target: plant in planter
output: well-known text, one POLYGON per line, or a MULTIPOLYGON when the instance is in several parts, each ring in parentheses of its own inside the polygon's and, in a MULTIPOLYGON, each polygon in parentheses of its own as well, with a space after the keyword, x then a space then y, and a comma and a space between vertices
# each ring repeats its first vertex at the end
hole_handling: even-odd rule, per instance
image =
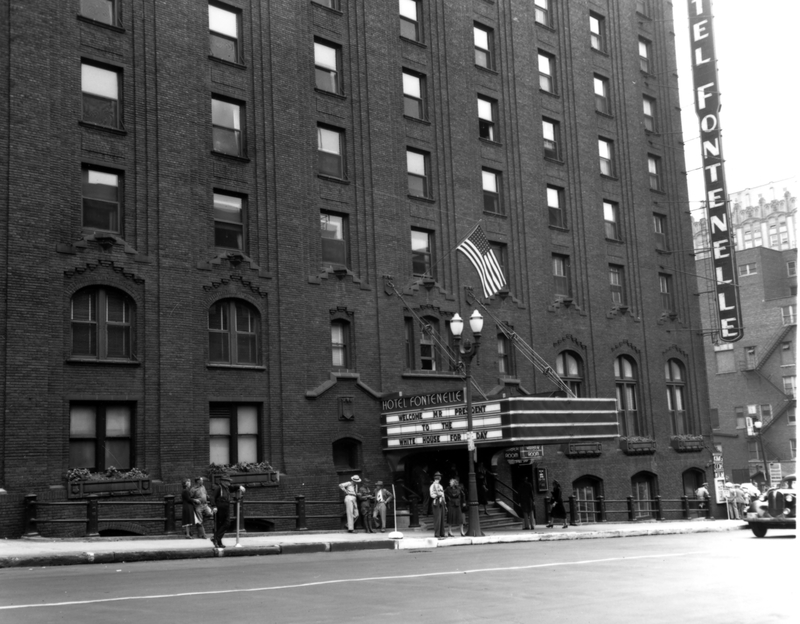
POLYGON ((702 435, 689 434, 673 435, 670 440, 670 446, 678 452, 697 452, 702 451, 705 447, 704 441, 702 435))
POLYGON ((625 437, 620 437, 619 442, 620 448, 626 455, 636 455, 651 454, 655 453, 656 447, 656 442, 652 438, 641 436, 629 436, 625 437))
POLYGON ((67 483, 67 493, 69 498, 81 498, 89 495, 110 496, 138 494, 150 494, 151 479, 146 471, 135 467, 126 471, 122 471, 110 465, 104 472, 93 472, 84 468, 75 468, 68 470, 65 476, 67 483))
POLYGON ((245 485, 248 487, 277 487, 279 484, 279 472, 272 467, 267 461, 262 462, 240 462, 232 465, 226 464, 217 464, 213 463, 209 465, 206 471, 209 478, 214 485, 222 474, 227 474, 230 476, 232 484, 237 485, 245 485))
POLYGON ((602 442, 576 442, 574 443, 568 443, 563 445, 562 449, 565 455, 569 457, 596 457, 601 455, 602 451, 602 442))

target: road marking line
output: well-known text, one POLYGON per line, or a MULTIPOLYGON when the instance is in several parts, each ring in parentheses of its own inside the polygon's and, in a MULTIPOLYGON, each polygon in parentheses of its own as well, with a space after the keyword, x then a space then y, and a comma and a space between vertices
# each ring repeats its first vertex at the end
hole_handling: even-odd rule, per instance
POLYGON ((337 579, 278 586, 239 589, 219 590, 153 595, 120 597, 89 600, 20 605, 0 606, 0 610, 7 610, 31 608, 73 606, 137 600, 151 600, 155 599, 248 593, 312 587, 325 585, 374 581, 395 580, 482 573, 525 570, 550 567, 594 564, 617 561, 686 556, 704 554, 709 551, 692 551, 683 553, 671 553, 598 559, 567 562, 556 562, 550 563, 464 570, 435 572, 416 574, 341 579, 337 579))

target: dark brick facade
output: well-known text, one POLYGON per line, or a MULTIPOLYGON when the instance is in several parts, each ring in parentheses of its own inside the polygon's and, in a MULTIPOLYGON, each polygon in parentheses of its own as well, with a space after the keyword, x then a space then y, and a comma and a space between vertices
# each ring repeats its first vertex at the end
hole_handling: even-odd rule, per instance
MULTIPOLYGON (((336 499, 336 483, 356 471, 374 479, 409 475, 415 457, 387 456, 380 447, 380 395, 395 392, 418 393, 458 388, 462 382, 453 373, 405 370, 404 304, 384 286, 388 275, 412 308, 448 320, 454 312, 469 315, 463 287, 480 287, 476 273, 454 247, 481 220, 490 241, 506 245, 508 293, 486 303, 551 365, 565 349, 581 355, 586 396, 615 396, 614 359, 624 353, 636 361, 643 433, 657 441, 655 455, 628 456, 608 441, 598 459, 567 459, 557 447, 546 447, 544 465, 566 488, 587 474, 596 478, 596 493, 620 502, 632 493, 632 476, 643 471, 652 477, 650 494, 675 500, 702 478, 710 452, 678 454, 671 447, 663 366, 672 357, 684 365, 690 429, 710 441, 703 349, 692 261, 670 3, 651 0, 647 16, 636 13, 634 0, 551 2, 550 25, 535 24, 533 3, 526 0, 421 0, 421 42, 400 38, 396 2, 341 0, 341 11, 308 0, 227 0, 219 5, 239 13, 240 63, 209 57, 207 7, 196 0, 120 1, 120 25, 107 26, 78 16, 78 1, 0 2, 5 45, 0 57, 0 108, 2 288, 6 295, 0 308, 0 440, 0 533, 18 535, 21 525, 20 496, 31 491, 58 497, 69 463, 70 405, 76 402, 127 402, 133 406, 133 463, 174 493, 181 478, 203 471, 209 460, 209 404, 244 403, 258 405, 258 455, 285 474, 280 488, 255 497, 336 499), (116 288, 132 301, 136 354, 127 361, 86 361, 72 357, 70 300, 81 287, 116 288), (247 303, 260 319, 259 365, 237 367, 209 364, 208 307, 227 298, 247 303), (122 225, 113 236, 82 227, 81 166, 103 167, 121 176, 122 225), (118 72, 121 123, 115 130, 81 122, 81 61, 118 72), (236 253, 215 247, 213 192, 245 196, 243 249, 236 253), (212 154, 212 96, 242 105, 243 156, 212 154), (346 272, 323 268, 319 219, 322 210, 346 217, 350 259, 346 272), (317 175, 317 124, 343 132, 346 177, 337 180, 317 175), (339 48, 341 95, 315 89, 314 38, 339 48), (430 288, 411 275, 410 228, 433 233, 436 281, 430 288), (426 120, 403 117, 402 69, 425 75, 426 120), (344 372, 331 370, 331 319, 338 314, 350 321, 351 366, 344 372), (406 150, 428 153, 429 199, 412 198, 407 193, 406 150), (481 168, 500 172, 502 214, 484 213, 481 168), (477 95, 497 101, 495 142, 478 139, 477 95), (473 24, 492 29, 493 69, 474 65, 473 24), (555 297, 552 254, 570 257, 571 305, 555 297), (563 188, 565 227, 549 227, 546 185, 563 188), (559 160, 543 158, 542 117, 558 122, 559 160), (538 52, 554 57, 555 94, 539 91, 538 52), (624 267, 625 306, 614 305, 609 289, 608 264, 624 267), (593 74, 609 78, 610 114, 595 112, 593 74), (597 139, 614 141, 614 177, 600 176, 597 139), (334 465, 334 442, 356 440, 355 468, 334 465), (606 240, 603 201, 619 205, 618 239, 606 240), (603 17, 604 51, 590 49, 589 11, 603 17), (655 250, 653 213, 665 217, 667 254, 655 250), (638 38, 651 41, 650 74, 639 71, 638 38), (655 132, 644 131, 642 97, 655 100, 655 132), (659 290, 659 273, 672 276, 672 305, 665 310, 659 290), (651 191, 647 155, 660 158, 659 191, 651 191), (340 419, 340 398, 352 397, 353 420, 340 419)), ((554 387, 517 353, 515 376, 499 376, 493 326, 488 323, 474 373, 482 389, 522 394, 549 392, 554 387)), ((501 449, 481 449, 480 459, 511 480, 501 449)), ((455 458, 430 452, 424 459, 435 465, 455 458)))

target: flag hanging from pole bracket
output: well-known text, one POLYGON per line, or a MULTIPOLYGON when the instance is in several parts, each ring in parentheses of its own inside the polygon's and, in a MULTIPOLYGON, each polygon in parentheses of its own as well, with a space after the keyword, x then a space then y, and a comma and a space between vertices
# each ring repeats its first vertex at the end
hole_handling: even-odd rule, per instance
POLYGON ((479 274, 485 297, 490 297, 505 287, 506 281, 501 267, 479 223, 472 231, 457 247, 458 251, 464 253, 474 266, 479 274))

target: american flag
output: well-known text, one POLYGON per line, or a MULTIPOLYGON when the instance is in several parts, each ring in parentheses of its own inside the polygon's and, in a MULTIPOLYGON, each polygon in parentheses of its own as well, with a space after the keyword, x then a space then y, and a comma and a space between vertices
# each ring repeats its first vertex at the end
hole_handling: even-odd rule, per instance
POLYGON ((499 263, 479 223, 474 230, 464 239, 457 249, 466 255, 479 273, 485 297, 489 297, 497 293, 507 284, 499 263))

